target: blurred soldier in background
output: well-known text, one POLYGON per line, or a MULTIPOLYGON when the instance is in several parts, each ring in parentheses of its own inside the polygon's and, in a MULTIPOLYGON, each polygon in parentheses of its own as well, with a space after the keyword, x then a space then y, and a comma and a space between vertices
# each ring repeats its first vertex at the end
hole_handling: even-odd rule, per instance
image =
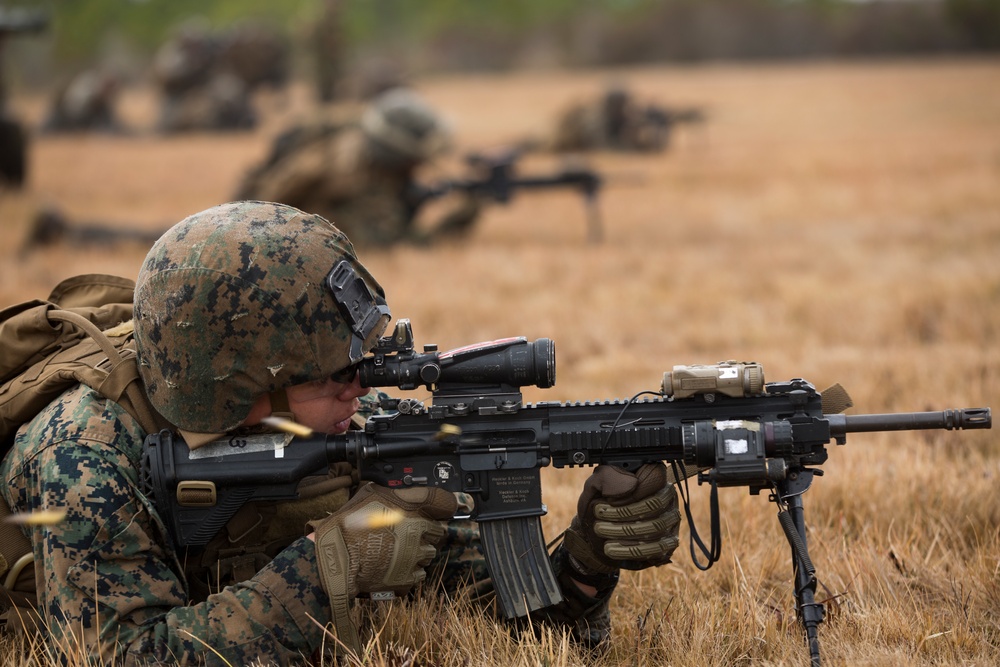
POLYGON ((626 88, 619 84, 612 84, 598 98, 572 105, 558 118, 551 144, 551 150, 559 151, 613 150, 643 152, 655 152, 664 150, 669 147, 672 132, 677 124, 703 122, 704 116, 700 109, 670 109, 654 104, 639 103, 626 88))
POLYGON ((19 9, 0 7, 0 186, 21 187, 25 181, 27 161, 27 136, 19 121, 10 115, 6 103, 6 89, 4 75, 4 42, 9 36, 20 33, 39 33, 47 27, 48 19, 44 13, 19 9))
POLYGON ((110 70, 98 68, 83 70, 71 79, 57 91, 53 98, 48 112, 41 126, 42 131, 47 133, 92 131, 111 133, 121 133, 126 130, 119 120, 115 109, 120 89, 118 76, 110 70))
POLYGON ((25 233, 19 252, 22 257, 31 252, 60 243, 69 243, 75 250, 83 246, 110 247, 127 241, 150 247, 162 235, 163 229, 149 230, 122 225, 116 225, 102 221, 73 221, 58 207, 50 203, 41 203, 34 207, 34 214, 25 233))
POLYGON ((450 140, 450 130, 434 111, 414 91, 404 88, 394 88, 381 94, 360 112, 348 112, 346 118, 325 118, 321 121, 296 126, 278 136, 267 159, 248 173, 237 194, 237 198, 279 202, 317 213, 337 224, 358 246, 386 246, 401 242, 427 242, 446 237, 455 237, 467 232, 480 212, 480 198, 466 192, 453 196, 454 205, 428 228, 417 228, 416 212, 422 202, 414 175, 419 167, 447 150, 450 140))
POLYGON ((153 75, 162 95, 158 130, 164 133, 203 130, 229 130, 250 129, 256 125, 258 118, 252 102, 252 93, 261 85, 284 86, 288 76, 288 49, 284 41, 276 34, 260 26, 243 23, 222 34, 214 34, 200 21, 192 21, 181 26, 173 38, 167 41, 156 54, 153 65, 153 75))
POLYGON ((286 39, 278 32, 253 21, 245 21, 237 24, 220 35, 216 68, 233 73, 253 92, 262 87, 270 87, 277 90, 285 88, 289 82, 290 72, 290 48, 286 39))

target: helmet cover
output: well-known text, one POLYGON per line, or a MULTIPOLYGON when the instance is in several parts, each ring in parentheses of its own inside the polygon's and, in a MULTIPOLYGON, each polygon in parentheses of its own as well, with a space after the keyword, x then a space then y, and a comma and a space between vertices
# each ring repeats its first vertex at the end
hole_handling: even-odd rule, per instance
POLYGON ((379 95, 362 115, 360 125, 365 135, 380 146, 408 159, 419 161, 432 158, 447 150, 451 136, 450 128, 422 98, 411 90, 398 86, 379 95))
POLYGON ((225 433, 245 420, 258 396, 278 389, 324 378, 354 362, 359 350, 369 351, 389 321, 383 290, 357 259, 349 238, 325 219, 282 204, 246 201, 220 205, 193 215, 173 226, 152 246, 139 272, 134 299, 135 337, 140 373, 150 400, 162 415, 181 429, 201 433, 225 433), (347 304, 339 302, 327 281, 334 267, 350 267, 374 304, 381 304, 377 317, 365 317, 366 329, 359 332, 345 317, 347 304))

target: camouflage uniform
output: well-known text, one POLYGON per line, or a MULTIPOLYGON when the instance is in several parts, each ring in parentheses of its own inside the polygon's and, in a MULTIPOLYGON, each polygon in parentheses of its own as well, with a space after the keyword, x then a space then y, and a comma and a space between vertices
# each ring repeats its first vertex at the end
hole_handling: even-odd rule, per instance
POLYGON ((403 195, 410 180, 409 174, 374 169, 367 158, 364 137, 358 125, 295 127, 294 143, 283 146, 261 167, 249 174, 238 193, 238 198, 280 202, 305 210, 313 211, 338 224, 358 246, 377 245, 408 238, 413 231, 413 221, 403 195))
POLYGON ((145 434, 130 416, 112 402, 81 386, 66 393, 18 433, 13 449, 3 462, 4 495, 14 512, 29 512, 47 508, 67 510, 66 520, 53 526, 32 528, 29 535, 34 549, 39 612, 48 630, 52 649, 71 653, 86 645, 92 655, 119 656, 126 665, 152 661, 200 661, 245 664, 263 655, 283 663, 311 654, 322 643, 322 631, 309 618, 325 623, 329 617, 310 542, 303 538, 293 543, 251 579, 228 588, 198 603, 190 598, 182 564, 155 509, 139 489, 139 459, 145 434))
MULTIPOLYGON (((17 432, 12 449, 0 464, 6 501, 14 513, 65 510, 66 518, 54 524, 24 528, 33 548, 38 613, 55 659, 81 655, 127 665, 152 661, 243 665, 260 659, 286 664, 305 660, 324 645, 323 626, 331 621, 329 598, 321 582, 313 541, 292 535, 250 576, 214 592, 191 581, 189 559, 198 557, 176 550, 161 515, 143 490, 140 459, 145 432, 122 407, 81 384, 65 392, 17 432)), ((349 353, 341 349, 343 332, 309 265, 354 254, 345 238, 328 222, 286 207, 246 202, 219 207, 176 225, 165 235, 189 249, 187 258, 158 243, 149 253, 136 290, 135 323, 141 373, 151 400, 164 417, 186 426, 194 436, 235 428, 243 418, 247 402, 263 392, 329 375, 349 353), (229 377, 210 367, 222 353, 216 347, 237 344, 255 329, 244 309, 254 303, 257 316, 272 316, 264 329, 272 335, 252 338, 257 354, 242 359, 229 352, 229 377), (208 314, 186 286, 203 279, 220 305, 208 314), (220 277, 203 267, 213 264, 212 251, 237 255, 222 265, 241 265, 220 277), (161 346, 167 329, 192 343, 173 352, 161 346), (171 404, 183 395, 208 397, 183 411, 171 404), (297 357, 287 370, 263 357, 272 352, 282 358, 297 357), (169 312, 149 312, 150 298, 170 301, 169 312), (140 338, 139 325, 149 317, 158 317, 162 328, 147 327, 140 338), (238 229, 226 229, 226 220, 241 219, 238 229), (201 358, 193 351, 200 346, 211 352, 201 358), (183 374, 177 364, 195 364, 183 374), (288 314, 289 298, 299 312, 288 314), (308 342, 299 336, 315 328, 308 342)), ((489 590, 476 526, 452 523, 447 545, 431 569, 451 594, 468 581, 480 585, 477 595, 489 590)), ((596 600, 583 597, 562 573, 569 600, 547 616, 577 628, 581 616, 599 619, 613 585, 596 600)), ((371 398, 363 402, 363 413, 372 411, 371 398)))
POLYGON ((477 196, 456 194, 450 207, 433 223, 418 226, 416 217, 418 204, 415 198, 419 189, 415 179, 416 168, 445 148, 445 130, 426 107, 413 99, 409 91, 394 89, 380 95, 363 113, 348 113, 304 123, 286 131, 275 140, 270 156, 259 166, 248 172, 235 198, 280 202, 319 214, 335 223, 358 247, 384 247, 401 242, 422 243, 465 233, 478 217, 481 206, 477 196), (373 128, 365 124, 365 118, 376 117, 383 104, 409 96, 404 102, 418 108, 422 132, 441 136, 438 144, 413 148, 384 144, 382 130, 395 135, 411 132, 405 120, 399 122, 399 130, 394 130, 392 117, 373 128))

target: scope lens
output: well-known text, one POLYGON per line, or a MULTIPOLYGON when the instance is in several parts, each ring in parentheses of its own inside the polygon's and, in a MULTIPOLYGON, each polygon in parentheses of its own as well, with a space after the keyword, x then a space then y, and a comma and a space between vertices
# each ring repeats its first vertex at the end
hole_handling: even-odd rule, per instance
POLYGON ((542 388, 549 388, 555 385, 556 377, 556 372, 554 342, 550 339, 546 338, 539 338, 532 344, 535 354, 535 375, 534 380, 530 383, 542 388))

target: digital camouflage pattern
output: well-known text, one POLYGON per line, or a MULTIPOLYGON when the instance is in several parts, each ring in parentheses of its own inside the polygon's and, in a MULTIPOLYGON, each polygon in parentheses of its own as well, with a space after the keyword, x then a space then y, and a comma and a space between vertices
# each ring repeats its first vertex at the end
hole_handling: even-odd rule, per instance
POLYGON ((4 482, 3 494, 13 511, 64 510, 67 518, 54 525, 29 529, 35 557, 39 614, 48 628, 51 650, 79 654, 81 645, 105 659, 116 656, 126 665, 158 660, 245 664, 263 655, 283 664, 311 654, 322 642, 322 631, 309 618, 325 623, 329 618, 326 595, 320 584, 311 541, 299 538, 252 578, 198 602, 191 598, 179 556, 171 547, 163 522, 139 487, 138 470, 144 432, 123 409, 82 385, 65 393, 18 433, 12 450, 0 466, 4 482))
POLYGON ((139 272, 135 293, 135 335, 140 371, 151 402, 168 420, 182 429, 199 433, 225 433, 244 421, 256 397, 286 387, 324 378, 341 369, 348 358, 352 332, 325 282, 334 265, 347 258, 372 292, 384 297, 384 291, 358 260, 348 238, 325 219, 288 206, 259 202, 237 202, 218 206, 186 218, 166 232, 151 249, 139 272))

